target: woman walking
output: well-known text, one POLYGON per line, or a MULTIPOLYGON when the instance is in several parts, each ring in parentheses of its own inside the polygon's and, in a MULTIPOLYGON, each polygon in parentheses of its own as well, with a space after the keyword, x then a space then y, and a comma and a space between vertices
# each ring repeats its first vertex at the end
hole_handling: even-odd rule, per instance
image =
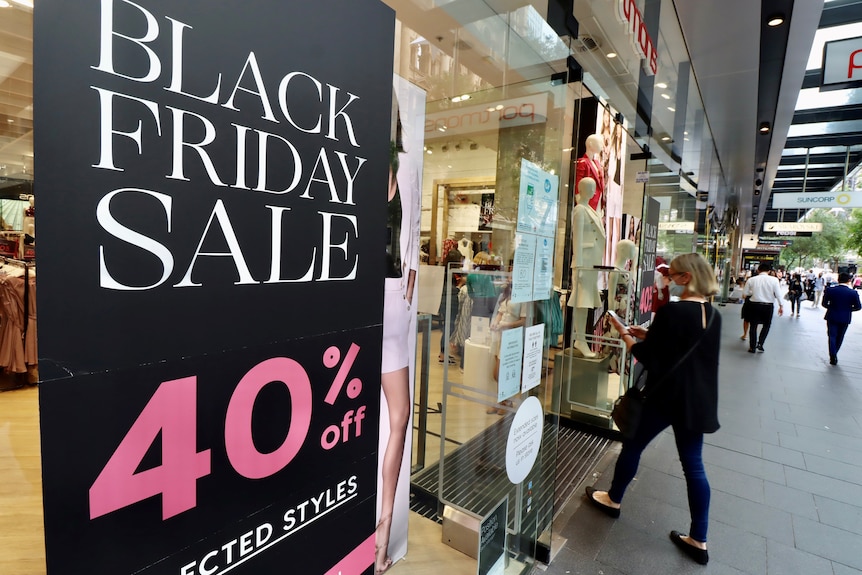
POLYGON ((698 564, 708 563, 707 536, 710 490, 702 459, 703 435, 718 430, 718 365, 721 325, 721 318, 706 299, 719 291, 713 272, 707 262, 698 254, 686 254, 676 257, 670 264, 669 276, 673 283, 682 286, 684 290, 679 302, 666 305, 658 311, 649 330, 638 327, 627 327, 612 319, 628 349, 649 370, 646 385, 643 392, 646 398, 641 418, 634 436, 625 440, 617 462, 609 492, 598 491, 591 487, 585 488, 589 501, 608 515, 618 517, 625 490, 636 474, 642 452, 658 434, 669 426, 673 429, 677 449, 686 479, 691 522, 688 536, 675 530, 670 532, 671 541, 698 564))
POLYGON ((790 318, 795 314, 796 318, 800 317, 799 310, 800 312, 800 299, 803 293, 803 287, 801 277, 799 273, 794 273, 788 284, 788 296, 791 306, 790 318))

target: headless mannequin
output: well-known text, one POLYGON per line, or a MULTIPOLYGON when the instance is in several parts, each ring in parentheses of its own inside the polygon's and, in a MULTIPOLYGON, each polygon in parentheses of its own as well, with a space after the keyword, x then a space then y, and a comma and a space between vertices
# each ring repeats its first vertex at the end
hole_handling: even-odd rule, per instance
POLYGON ((571 267, 573 268, 573 292, 567 305, 574 308, 573 318, 576 339, 573 345, 583 357, 592 358, 597 354, 590 349, 585 337, 587 330, 587 310, 601 306, 601 296, 598 290, 597 275, 583 270, 575 270, 575 268, 590 268, 601 264, 606 245, 605 233, 599 213, 591 207, 589 200, 600 195, 597 191, 595 179, 585 177, 579 182, 575 198, 577 203, 572 212, 572 238, 573 254, 571 267))
POLYGON ((586 149, 585 155, 578 159, 576 165, 576 171, 575 186, 577 190, 581 180, 586 177, 593 179, 596 190, 595 194, 587 198, 591 207, 595 210, 599 210, 604 191, 605 185, 604 170, 601 163, 601 153, 603 145, 603 140, 601 134, 593 134, 587 137, 585 145, 586 149), (599 159, 595 159, 598 155, 599 159))
POLYGON ((35 237, 35 221, 34 196, 30 195, 29 198, 29 208, 24 210, 23 231, 31 236, 35 237))
MULTIPOLYGON (((636 265, 638 254, 638 249, 636 244, 632 240, 624 239, 617 244, 616 255, 614 266, 617 270, 626 271, 626 264, 630 259, 633 263, 632 268, 636 265)), ((611 283, 616 286, 626 281, 622 273, 614 272, 614 279, 611 283)))
POLYGON ((465 260, 473 261, 472 260, 474 256, 473 249, 473 242, 465 237, 463 237, 459 240, 457 249, 461 254, 465 260))

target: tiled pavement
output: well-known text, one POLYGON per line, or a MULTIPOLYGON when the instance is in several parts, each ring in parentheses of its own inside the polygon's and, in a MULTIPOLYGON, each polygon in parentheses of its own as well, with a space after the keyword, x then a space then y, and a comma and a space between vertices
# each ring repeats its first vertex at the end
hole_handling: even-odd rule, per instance
MULTIPOLYGON (((741 341, 740 305, 722 306, 723 328, 720 368, 720 431, 705 437, 704 459, 712 491, 709 532, 710 563, 706 566, 697 565, 675 548, 667 536, 671 529, 688 532, 689 520, 685 484, 670 430, 660 435, 644 452, 638 474, 625 496, 620 519, 613 520, 585 503, 582 486, 555 526, 557 536, 565 538, 565 544, 544 572, 553 575, 658 575, 675 574, 862 575, 862 311, 856 314, 835 367, 829 365, 823 309, 812 309, 804 301, 801 318, 775 317, 763 353, 748 354, 747 343, 741 341)), ((591 482, 601 489, 609 487, 616 450, 601 462, 591 482)))

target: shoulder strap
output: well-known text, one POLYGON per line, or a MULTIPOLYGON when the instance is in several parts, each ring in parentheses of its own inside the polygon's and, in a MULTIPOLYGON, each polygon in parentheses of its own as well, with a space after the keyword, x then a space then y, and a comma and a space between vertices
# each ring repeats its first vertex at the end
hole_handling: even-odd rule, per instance
MULTIPOLYGON (((662 383, 688 358, 699 345, 712 325, 716 313, 717 313, 715 309, 711 307, 711 313, 706 326, 700 337, 697 340, 681 358, 675 363, 673 367, 669 370, 656 382, 650 386, 650 393, 654 392, 657 386, 662 383)), ((646 386, 644 381, 644 386, 640 389, 642 397, 645 399, 647 396, 645 388, 646 386)))

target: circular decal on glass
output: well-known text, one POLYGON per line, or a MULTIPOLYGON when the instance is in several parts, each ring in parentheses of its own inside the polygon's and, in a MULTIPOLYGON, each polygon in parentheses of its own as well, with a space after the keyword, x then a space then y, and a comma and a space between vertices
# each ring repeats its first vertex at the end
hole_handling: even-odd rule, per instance
POLYGON ((539 452, 543 430, 543 410, 540 402, 536 397, 530 396, 521 404, 516 413, 509 431, 506 452, 506 470, 509 480, 514 484, 521 483, 527 476, 535 463, 539 452))

